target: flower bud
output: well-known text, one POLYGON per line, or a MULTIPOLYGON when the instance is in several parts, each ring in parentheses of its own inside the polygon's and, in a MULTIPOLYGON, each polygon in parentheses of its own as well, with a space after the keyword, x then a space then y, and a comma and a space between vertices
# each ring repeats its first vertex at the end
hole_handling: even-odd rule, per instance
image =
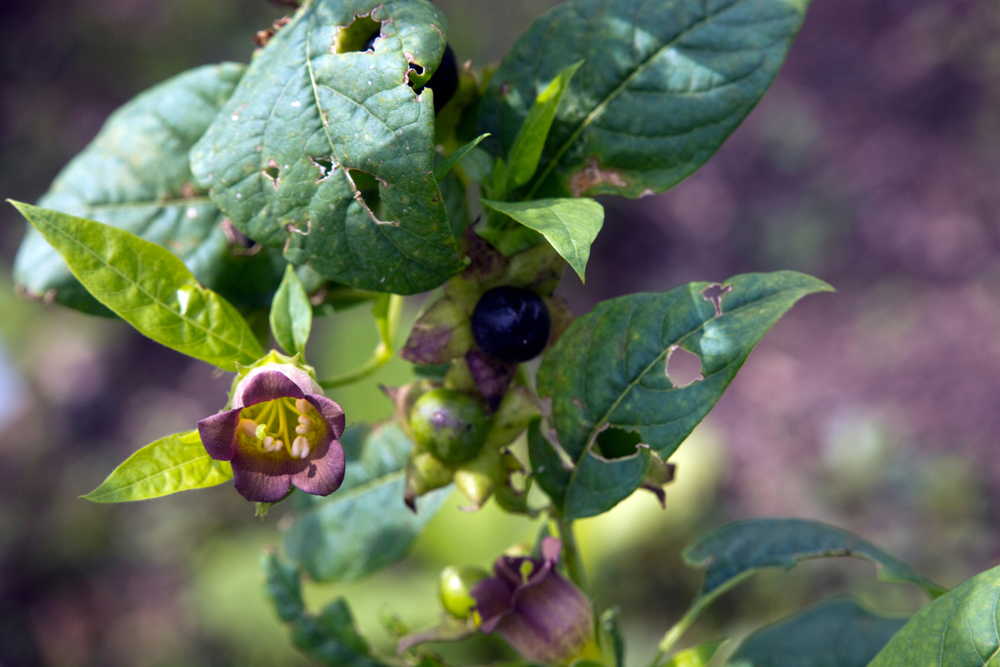
POLYGON ((441 571, 439 582, 439 591, 442 604, 444 608, 452 617, 463 620, 468 618, 475 603, 471 595, 471 589, 482 580, 490 577, 487 572, 478 568, 448 566, 441 571))

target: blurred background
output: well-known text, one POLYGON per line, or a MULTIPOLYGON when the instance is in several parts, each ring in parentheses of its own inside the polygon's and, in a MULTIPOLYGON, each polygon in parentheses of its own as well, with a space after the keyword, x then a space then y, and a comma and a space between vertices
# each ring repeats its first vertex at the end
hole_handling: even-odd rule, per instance
MULTIPOLYGON (((622 605, 634 665, 646 659, 659 635, 680 615, 700 582, 677 554, 697 533, 731 519, 784 514, 819 519, 858 532, 949 587, 996 563, 1000 554, 1000 455, 1000 7, 972 0, 816 0, 786 66, 759 107, 703 169, 669 193, 634 201, 604 199, 608 217, 591 259, 586 288, 569 275, 561 288, 578 315, 602 299, 640 290, 661 291, 692 280, 722 280, 738 272, 795 269, 818 275, 839 291, 806 299, 767 335, 718 405, 677 455, 678 481, 668 489, 666 512, 644 492, 579 528, 598 608, 622 605)), ((223 405, 229 379, 138 336, 125 325, 21 300, 11 291, 10 266, 26 225, 11 207, 0 206, 0 667, 303 665, 261 594, 258 562, 261 546, 279 541, 282 507, 261 522, 229 485, 135 505, 101 506, 78 500, 133 450, 162 435, 185 429, 223 405)), ((38 0, 0 3, 0 196, 34 202, 61 167, 93 137, 109 113, 137 93, 173 74, 202 63, 249 60, 252 35, 283 13, 261 0, 38 0)), ((312 605, 346 594, 365 633, 377 646, 389 646, 376 617, 385 602, 413 626, 434 620, 436 572, 447 563, 488 565, 509 544, 532 538, 538 526, 487 507, 480 517, 461 513, 453 497, 407 561, 365 583, 306 587, 312 605)), ((687 638, 735 637, 830 594, 854 593, 882 612, 913 613, 925 600, 904 586, 876 583, 867 563, 839 561, 766 574, 724 597, 687 638)), ((481 64, 498 59, 533 18, 556 3, 545 0, 437 0, 451 22, 450 40, 459 58, 481 64)), ((324 373, 345 370, 374 346, 375 330, 364 308, 321 323, 311 354, 324 373)), ((368 382, 334 394, 352 420, 376 420, 390 414, 389 402, 368 382)), ((408 380, 408 365, 395 360, 374 381, 393 384, 408 380)), ((472 644, 449 649, 452 656, 500 655, 497 645, 472 644)))

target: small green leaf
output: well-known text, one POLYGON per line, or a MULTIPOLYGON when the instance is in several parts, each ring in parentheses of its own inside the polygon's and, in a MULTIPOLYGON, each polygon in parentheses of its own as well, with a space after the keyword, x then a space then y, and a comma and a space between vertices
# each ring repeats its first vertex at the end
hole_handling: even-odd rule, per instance
POLYGON ((650 451, 648 446, 642 444, 634 453, 625 457, 610 459, 599 456, 593 452, 589 452, 584 456, 570 476, 563 512, 564 518, 572 520, 596 516, 609 510, 632 494, 642 482, 649 467, 650 451))
POLYGON ((283 279, 273 299, 269 317, 272 334, 277 342, 288 354, 293 355, 305 352, 305 347, 310 335, 312 323, 312 308, 307 294, 293 266, 288 264, 283 279))
POLYGON ((525 226, 542 234, 559 254, 570 264, 583 281, 591 245, 602 227, 604 219, 604 209, 599 203, 589 198, 567 199, 541 199, 517 203, 482 200, 484 205, 508 216, 525 226))
POLYGON ((118 228, 17 202, 10 201, 60 254, 80 283, 99 301, 146 336, 172 349, 231 371, 236 371, 235 363, 249 365, 262 356, 263 351, 246 321, 224 298, 200 285, 181 260, 160 246, 118 228))
POLYGON ((888 643, 867 667, 910 667, 916 665, 923 667, 997 667, 1000 648, 1000 567, 996 567, 966 581, 919 611, 888 643))
POLYGON ((727 667, 865 667, 906 622, 906 618, 889 618, 872 613, 852 598, 838 598, 824 602, 798 614, 759 629, 747 637, 727 661, 727 667))
POLYGON ((621 626, 620 611, 616 606, 602 613, 599 620, 599 633, 600 647, 605 667, 625 667, 625 643, 621 626))
POLYGON ((530 423, 527 435, 529 455, 533 477, 557 507, 562 507, 565 502, 566 495, 572 475, 572 467, 567 467, 555 446, 541 431, 542 417, 534 417, 530 423))
POLYGON ((559 105, 571 79, 584 61, 580 60, 566 67, 539 93, 519 129, 508 154, 507 164, 509 168, 507 189, 512 190, 527 183, 536 172, 543 149, 559 105))
POLYGON ((699 538, 684 551, 684 558, 689 565, 705 570, 704 581, 699 597, 704 597, 733 580, 763 568, 776 567, 790 569, 803 560, 834 557, 854 557, 869 561, 877 566, 879 579, 883 581, 914 584, 922 588, 932 597, 943 594, 946 590, 917 573, 913 568, 863 539, 846 531, 822 523, 800 519, 770 518, 730 523, 715 529, 699 538))
POLYGON ((454 166, 464 158, 482 141, 489 136, 489 133, 484 133, 468 143, 460 147, 450 154, 435 167, 434 172, 435 179, 439 184, 445 178, 454 166))
POLYGON ((265 592, 275 608, 277 614, 282 621, 289 625, 293 645, 309 657, 328 667, 386 667, 385 663, 376 657, 365 640, 358 632, 348 605, 343 598, 338 598, 331 603, 317 616, 306 611, 302 595, 299 571, 292 565, 282 561, 274 553, 265 553, 262 560, 265 577, 265 592))
POLYGON ((357 579, 394 564, 407 554, 418 536, 440 508, 450 491, 450 487, 429 494, 421 498, 419 512, 414 515, 404 504, 405 467, 412 445, 397 425, 383 425, 368 431, 354 426, 341 438, 348 460, 344 482, 338 492, 325 498, 296 494, 296 520, 285 535, 285 550, 291 558, 316 581, 347 581, 357 579))
POLYGON ((227 482, 233 475, 230 463, 212 459, 203 447, 198 432, 194 430, 164 437, 138 450, 116 468, 100 486, 82 498, 98 503, 128 502, 156 498, 183 491, 210 487, 227 482))
POLYGON ((676 653, 665 663, 664 667, 705 667, 709 664, 716 653, 728 640, 723 639, 703 643, 676 653))

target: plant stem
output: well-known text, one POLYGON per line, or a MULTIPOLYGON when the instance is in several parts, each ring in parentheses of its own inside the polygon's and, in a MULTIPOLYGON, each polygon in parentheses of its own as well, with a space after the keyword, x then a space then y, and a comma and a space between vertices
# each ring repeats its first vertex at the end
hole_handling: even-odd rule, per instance
POLYGON ((381 339, 369 359, 359 367, 346 373, 319 381, 320 386, 326 389, 330 389, 352 383, 362 379, 372 374, 393 358, 394 350, 394 340, 397 333, 403 305, 404 297, 397 295, 382 294, 377 299, 373 310, 376 320, 376 325, 381 339))
POLYGON ((557 521, 560 537, 562 541, 562 551, 567 573, 572 581, 583 591, 587 592, 587 585, 585 572, 573 530, 573 521, 560 518, 557 521))
POLYGON ((716 599, 753 575, 755 571, 751 570, 742 573, 714 589, 707 594, 698 596, 681 619, 670 628, 659 643, 657 652, 650 662, 648 667, 658 667, 660 663, 677 642, 690 627, 701 613, 706 608, 716 599))

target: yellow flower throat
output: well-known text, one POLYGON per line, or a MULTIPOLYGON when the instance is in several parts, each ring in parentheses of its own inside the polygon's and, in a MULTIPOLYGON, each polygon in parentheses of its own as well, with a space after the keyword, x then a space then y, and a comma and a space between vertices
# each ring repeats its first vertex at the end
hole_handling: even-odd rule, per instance
POLYGON ((260 452, 273 454, 283 451, 292 458, 305 459, 321 440, 327 428, 325 421, 315 408, 305 399, 278 398, 241 409, 237 437, 242 444, 255 447, 260 452))

